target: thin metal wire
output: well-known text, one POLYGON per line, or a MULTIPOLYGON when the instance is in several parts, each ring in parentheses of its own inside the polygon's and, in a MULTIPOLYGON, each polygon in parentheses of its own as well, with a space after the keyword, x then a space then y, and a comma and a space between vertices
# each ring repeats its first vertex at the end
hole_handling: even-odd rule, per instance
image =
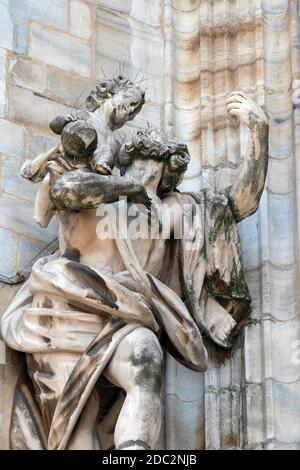
POLYGON ((43 249, 38 252, 36 256, 31 259, 28 263, 13 276, 6 276, 0 273, 0 282, 11 285, 17 284, 26 280, 30 273, 32 267, 35 261, 41 257, 46 252, 54 253, 58 248, 58 238, 55 239, 48 243, 43 249))

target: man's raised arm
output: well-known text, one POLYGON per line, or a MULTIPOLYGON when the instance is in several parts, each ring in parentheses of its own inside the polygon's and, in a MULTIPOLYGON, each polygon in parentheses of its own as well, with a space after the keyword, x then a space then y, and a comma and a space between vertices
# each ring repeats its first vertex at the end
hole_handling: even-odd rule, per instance
POLYGON ((238 119, 249 128, 249 135, 245 160, 242 166, 241 171, 236 180, 231 187, 229 191, 229 198, 235 218, 238 222, 252 214, 257 210, 264 187, 266 178, 268 163, 268 123, 267 118, 259 105, 242 92, 237 91, 230 94, 227 103, 227 110, 230 115, 238 119))
POLYGON ((63 210, 81 210, 94 208, 103 203, 109 203, 117 201, 121 197, 127 197, 136 203, 145 204, 149 209, 151 202, 142 184, 132 178, 128 178, 125 176, 106 176, 89 172, 76 170, 59 175, 50 174, 50 181, 49 196, 55 208, 63 210))

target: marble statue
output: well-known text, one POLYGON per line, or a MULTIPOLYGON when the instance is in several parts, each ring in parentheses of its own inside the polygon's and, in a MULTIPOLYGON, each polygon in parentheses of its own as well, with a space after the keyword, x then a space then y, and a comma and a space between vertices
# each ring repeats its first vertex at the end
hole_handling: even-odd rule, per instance
POLYGON ((16 389, 11 417, 10 440, 12 449, 154 449, 160 432, 164 359, 163 350, 167 351, 186 367, 202 373, 207 369, 207 352, 203 342, 204 336, 219 348, 229 349, 249 315, 251 300, 242 270, 237 223, 256 211, 265 183, 268 159, 268 124, 262 109, 241 91, 232 92, 227 101, 227 112, 249 128, 247 152, 239 175, 234 184, 223 191, 201 190, 197 193, 181 193, 178 188, 190 159, 187 146, 152 129, 141 129, 127 137, 119 149, 111 151, 112 136, 106 131, 112 116, 118 118, 118 128, 139 111, 144 101, 143 93, 130 82, 130 88, 135 97, 132 102, 125 101, 129 82, 123 79, 118 85, 116 102, 106 95, 100 103, 93 92, 87 106, 89 114, 68 119, 58 118, 51 127, 61 134, 71 121, 77 123, 61 146, 26 164, 25 177, 46 182, 35 208, 46 224, 49 210, 56 215, 59 225, 59 249, 55 254, 39 259, 33 266, 31 276, 19 291, 1 319, 1 334, 8 346, 23 353, 26 359, 16 389), (99 128, 93 123, 98 111, 103 121, 99 128), (123 214, 122 223, 116 228, 116 214, 123 214), (119 174, 111 174, 112 165, 119 167, 119 174), (110 236, 103 236, 106 228, 112 229, 110 236), (152 226, 150 231, 141 230, 141 226, 152 226), (97 135, 97 143, 89 147, 97 135))
POLYGON ((111 174, 115 164, 115 158, 119 148, 119 141, 115 131, 134 118, 143 106, 145 93, 136 85, 121 75, 117 75, 110 79, 103 79, 97 83, 96 87, 87 98, 85 110, 76 110, 68 116, 58 116, 50 123, 50 127, 56 134, 61 135, 61 146, 53 148, 32 160, 28 158, 24 163, 21 170, 21 176, 35 182, 42 181, 35 204, 34 219, 41 227, 46 228, 54 215, 55 209, 49 198, 49 181, 51 169, 51 162, 55 159, 55 171, 60 173, 77 169, 88 170, 103 174, 111 174))

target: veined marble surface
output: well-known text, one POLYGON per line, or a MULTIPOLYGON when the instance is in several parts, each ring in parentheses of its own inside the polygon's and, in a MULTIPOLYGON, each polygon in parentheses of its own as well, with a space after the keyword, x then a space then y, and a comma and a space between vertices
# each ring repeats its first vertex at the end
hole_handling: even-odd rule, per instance
MULTIPOLYGON (((50 1, 44 0, 42 10, 23 8, 12 12, 7 1, 0 6, 5 23, 4 34, 0 35, 0 104, 1 166, 2 184, 0 206, 10 208, 9 214, 0 212, 0 238, 10 255, 8 261, 0 253, 0 259, 10 275, 43 248, 46 239, 35 239, 29 220, 33 195, 29 196, 25 187, 22 198, 17 197, 19 187, 14 176, 16 165, 26 156, 37 154, 51 136, 40 120, 41 109, 56 116, 58 109, 72 105, 66 91, 70 86, 76 95, 102 74, 102 67, 108 76, 124 62, 125 72, 133 78, 141 67, 140 76, 149 79, 144 82, 147 102, 136 123, 156 125, 185 141, 190 148, 192 161, 182 188, 195 189, 204 186, 221 188, 233 182, 245 151, 246 131, 226 116, 225 96, 234 89, 242 89, 264 106, 270 120, 270 160, 267 186, 258 212, 240 225, 244 263, 253 301, 253 313, 243 337, 228 357, 210 351, 210 367, 206 374, 199 375, 186 370, 170 359, 166 371, 165 423, 158 446, 170 448, 265 448, 300 449, 300 364, 296 352, 300 334, 298 286, 299 278, 300 185, 299 149, 300 141, 300 117, 299 0, 121 0, 73 0, 60 2, 60 8, 55 10, 50 1), (64 70, 60 56, 53 58, 53 49, 63 37, 66 55, 79 42, 75 64, 79 62, 80 74, 70 72, 73 66, 72 57, 68 57, 68 69, 64 70), (84 20, 77 29, 66 17, 84 11, 84 20), (26 66, 15 66, 25 53, 26 66), (48 47, 49 35, 54 39, 51 51, 48 47), (89 37, 85 28, 88 21, 91 33, 89 37), (30 121, 27 110, 30 106, 31 110, 30 121)), ((4 393, 11 379, 0 364, 0 378, 4 393)), ((3 307, 11 293, 11 289, 4 288, 0 294, 3 307)), ((1 404, 4 413, 8 405, 1 404)), ((30 0, 21 2, 27 7, 30 0)))

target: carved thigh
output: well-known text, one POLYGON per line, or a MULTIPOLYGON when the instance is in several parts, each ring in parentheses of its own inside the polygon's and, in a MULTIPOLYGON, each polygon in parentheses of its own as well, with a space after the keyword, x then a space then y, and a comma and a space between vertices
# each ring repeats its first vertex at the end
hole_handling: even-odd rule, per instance
POLYGON ((105 377, 114 384, 122 388, 128 392, 132 387, 137 386, 146 387, 150 391, 160 393, 163 373, 163 353, 159 342, 155 334, 150 330, 144 327, 137 328, 121 340, 109 364, 104 372, 105 377))

